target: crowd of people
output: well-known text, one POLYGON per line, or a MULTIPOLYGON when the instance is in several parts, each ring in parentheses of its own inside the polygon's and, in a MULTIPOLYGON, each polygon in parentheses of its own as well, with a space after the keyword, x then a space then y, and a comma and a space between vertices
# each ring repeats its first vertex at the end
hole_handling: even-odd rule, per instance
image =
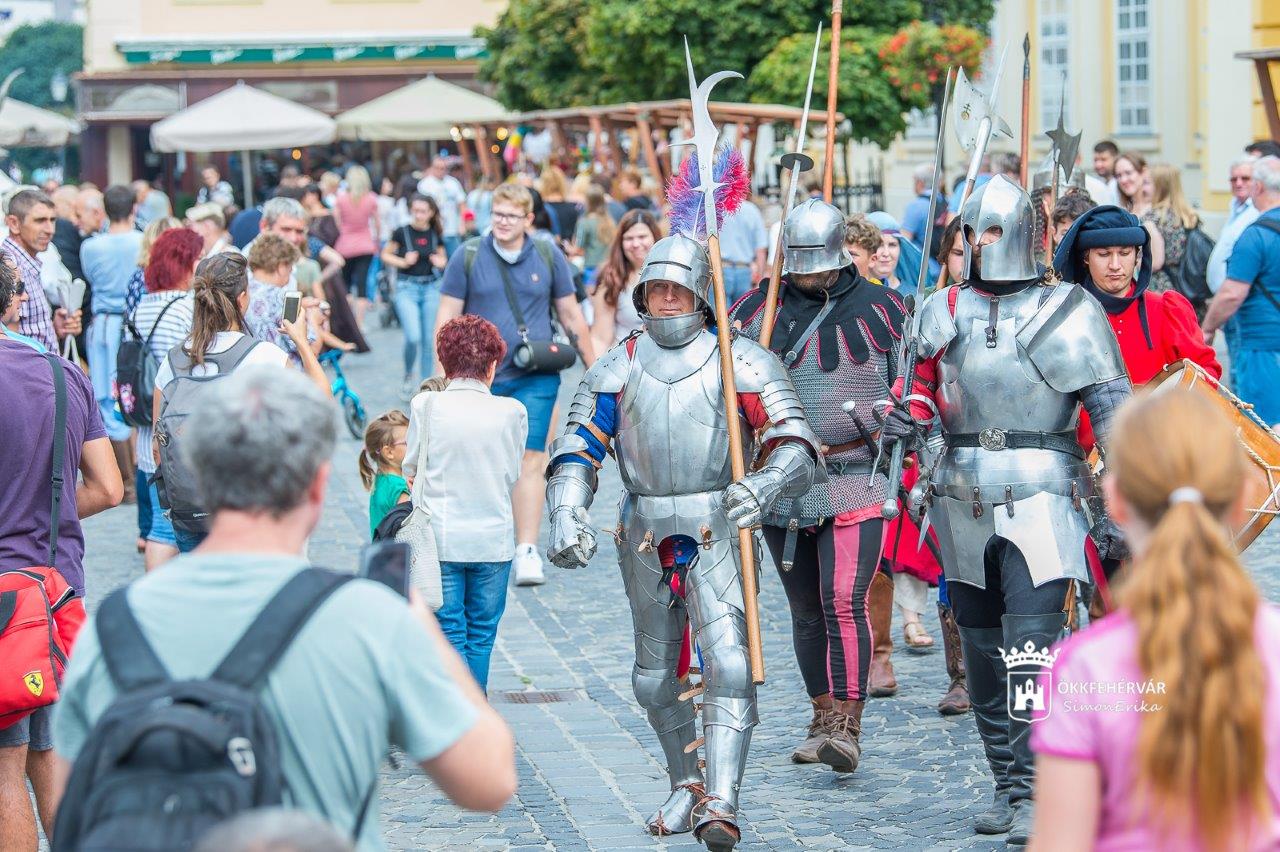
MULTIPOLYGON (((738 528, 760 526, 790 609, 796 659, 813 716, 791 759, 852 773, 860 763, 866 702, 895 694, 893 609, 907 650, 929 653, 940 635, 948 686, 937 712, 974 715, 996 788, 975 829, 1048 850, 1104 841, 1143 847, 1166 830, 1119 788, 1139 780, 1165 813, 1187 815, 1204 848, 1265 846, 1274 836, 1269 716, 1257 684, 1275 675, 1263 650, 1278 629, 1231 548, 1226 528, 1238 513, 1242 460, 1222 415, 1186 393, 1121 402, 1168 364, 1187 358, 1214 380, 1224 377, 1213 338, 1224 329, 1231 386, 1267 424, 1280 423, 1280 202, 1280 144, 1254 143, 1231 166, 1232 209, 1215 243, 1183 191, 1178 170, 1102 141, 1093 147, 1092 173, 1037 174, 1023 191, 1015 154, 987 157, 968 196, 932 187, 931 166, 914 171, 914 196, 898 218, 882 210, 848 214, 824 202, 814 178, 785 222, 765 197, 744 201, 719 230, 726 305, 737 333, 740 409, 769 453, 745 479, 730 485, 717 425, 683 457, 696 428, 644 420, 635 399, 665 392, 692 400, 680 382, 719 382, 706 249, 670 227, 656 182, 638 171, 570 176, 556 164, 467 187, 447 156, 375 181, 360 163, 305 176, 290 167, 264 203, 243 210, 215 166, 204 167, 194 204, 178 216, 152 185, 20 187, 2 201, 8 235, 0 249, 0 375, 8 400, 0 425, 16 441, 0 473, 8 483, 0 528, 0 591, 17 570, 48 564, 83 599, 84 518, 123 503, 136 504, 136 544, 147 574, 106 599, 86 630, 51 604, 45 616, 72 655, 49 672, 58 703, 36 701, 0 729, 0 849, 36 848, 37 834, 112 837, 209 829, 144 816, 163 788, 141 785, 133 812, 94 824, 84 793, 104 738, 133 693, 225 668, 290 596, 306 602, 257 682, 289 805, 324 817, 320 826, 269 810, 222 824, 203 840, 274 831, 315 836, 316 848, 380 848, 376 777, 389 747, 401 749, 460 807, 495 811, 515 793, 513 736, 487 702, 490 661, 511 585, 546 583, 541 526, 550 517, 550 561, 569 567, 591 559, 595 534, 586 520, 600 467, 616 455, 628 495, 617 536, 638 639, 634 687, 666 755, 673 793, 647 823, 654 834, 691 830, 712 849, 737 844, 737 800, 756 710, 734 603, 738 528), (1063 684, 1101 679, 1177 683, 1192 696, 1166 714, 1062 715, 1030 727, 1009 718, 1001 648, 1056 641, 1063 590, 1087 575, 1036 575, 1009 535, 976 554, 983 577, 954 576, 961 527, 921 534, 919 517, 880 518, 898 483, 867 481, 877 443, 900 441, 925 464, 937 450, 877 407, 900 376, 908 303, 945 288, 954 327, 975 298, 990 299, 988 349, 1003 341, 1008 281, 1076 283, 1116 346, 1091 349, 1094 380, 1070 388, 1080 422, 1035 446, 1107 450, 1109 525, 1088 529, 1101 577, 1119 583, 1118 611, 1064 644, 1055 674, 1063 684), (369 539, 410 544, 410 599, 309 566, 305 545, 320 521, 338 437, 325 354, 366 353, 375 316, 399 327, 399 408, 371 416, 356 465, 369 496, 369 539), (968 201, 1018 191, 1028 198, 1028 263, 996 253, 1002 234, 973 233, 968 201), (689 628, 702 658, 705 766, 694 749, 694 706, 683 700, 691 654, 689 628), (779 245, 786 275, 772 344, 763 287, 779 245), (567 410, 558 407, 563 374, 577 362, 588 372, 567 410), (672 493, 698 534, 672 526, 655 500, 672 493), (1234 643, 1196 625, 1189 612, 1207 612, 1234 643), (1152 440, 1162 449, 1159 471, 1144 461, 1152 440), (668 457, 636 436, 656 431, 668 457), (211 608, 227 615, 192 633, 211 608), (701 479, 667 469, 681 458, 701 479)), ((950 368, 942 339, 921 367, 922 422, 948 406, 937 380, 950 368)), ((962 511, 1016 514, 1012 484, 1002 501, 972 494, 962 511)), ((713 399, 692 425, 724 416, 713 399)), ((1030 356, 1057 391, 1061 376, 1030 356)))

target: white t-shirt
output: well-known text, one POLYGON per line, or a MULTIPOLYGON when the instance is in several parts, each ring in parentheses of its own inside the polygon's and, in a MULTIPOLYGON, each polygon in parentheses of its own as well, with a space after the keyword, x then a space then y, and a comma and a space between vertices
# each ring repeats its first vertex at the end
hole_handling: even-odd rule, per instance
MULTIPOLYGON (((262 341, 258 341, 240 363, 239 368, 255 366, 288 366, 288 355, 278 347, 262 341)), ((219 332, 215 336, 211 346, 206 349, 206 354, 216 355, 227 351, 246 335, 240 332, 219 332)), ((157 388, 162 388, 175 377, 167 357, 161 364, 154 383, 157 388)), ((207 361, 193 367, 191 374, 196 377, 215 375, 219 372, 216 364, 207 361)))
POLYGON ((428 174, 419 181, 418 192, 432 197, 440 208, 441 222, 444 236, 458 236, 461 231, 461 221, 459 206, 465 201, 466 193, 457 179, 447 174, 441 179, 428 174))

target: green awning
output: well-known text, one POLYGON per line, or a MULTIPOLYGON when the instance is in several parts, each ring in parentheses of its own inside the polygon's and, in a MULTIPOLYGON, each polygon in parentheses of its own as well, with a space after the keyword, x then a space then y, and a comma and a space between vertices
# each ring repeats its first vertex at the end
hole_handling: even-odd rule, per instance
POLYGON ((484 41, 477 39, 435 41, 425 38, 420 40, 401 40, 391 43, 276 44, 269 46, 254 44, 145 44, 136 42, 118 43, 117 47, 130 65, 144 65, 164 63, 188 65, 258 64, 282 64, 312 62, 353 62, 373 60, 398 61, 417 59, 442 59, 465 60, 486 56, 484 41))

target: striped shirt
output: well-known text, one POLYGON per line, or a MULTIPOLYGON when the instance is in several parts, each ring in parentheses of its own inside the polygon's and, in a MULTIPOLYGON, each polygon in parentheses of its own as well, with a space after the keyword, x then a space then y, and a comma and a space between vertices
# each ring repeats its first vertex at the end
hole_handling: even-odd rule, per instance
MULTIPOLYGON (((144 340, 155 330, 150 342, 151 353, 162 365, 172 348, 183 343, 190 334, 193 323, 194 299, 188 291, 163 291, 143 295, 133 316, 133 322, 138 332, 144 340), (178 300, 160 319, 160 312, 171 302, 178 300)), ((137 468, 148 474, 154 473, 156 468, 152 453, 153 426, 140 426, 137 431, 136 446, 137 468)))
POLYGON ((57 351, 57 340, 52 321, 53 312, 45 294, 41 278, 41 263, 10 236, 0 243, 0 249, 6 252, 15 260, 28 297, 21 307, 19 328, 20 332, 41 342, 49 351, 57 351))

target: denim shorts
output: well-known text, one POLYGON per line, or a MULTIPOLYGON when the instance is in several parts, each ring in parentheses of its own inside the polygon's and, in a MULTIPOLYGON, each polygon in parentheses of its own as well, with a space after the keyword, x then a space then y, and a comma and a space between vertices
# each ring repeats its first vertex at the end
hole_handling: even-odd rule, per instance
POLYGON ((516 399, 526 407, 528 422, 528 436, 526 442, 526 450, 536 452, 546 452, 552 419, 560 384, 559 374, 531 374, 504 381, 494 381, 491 391, 494 395, 516 399))
POLYGON ((46 751, 53 748, 52 719, 54 707, 51 705, 40 708, 25 718, 5 728, 0 728, 0 748, 15 747, 27 745, 30 751, 46 751))
POLYGON ((147 488, 151 510, 151 523, 150 528, 145 537, 149 541, 175 547, 177 546, 174 530, 170 521, 165 515, 158 496, 156 484, 149 484, 147 488))

